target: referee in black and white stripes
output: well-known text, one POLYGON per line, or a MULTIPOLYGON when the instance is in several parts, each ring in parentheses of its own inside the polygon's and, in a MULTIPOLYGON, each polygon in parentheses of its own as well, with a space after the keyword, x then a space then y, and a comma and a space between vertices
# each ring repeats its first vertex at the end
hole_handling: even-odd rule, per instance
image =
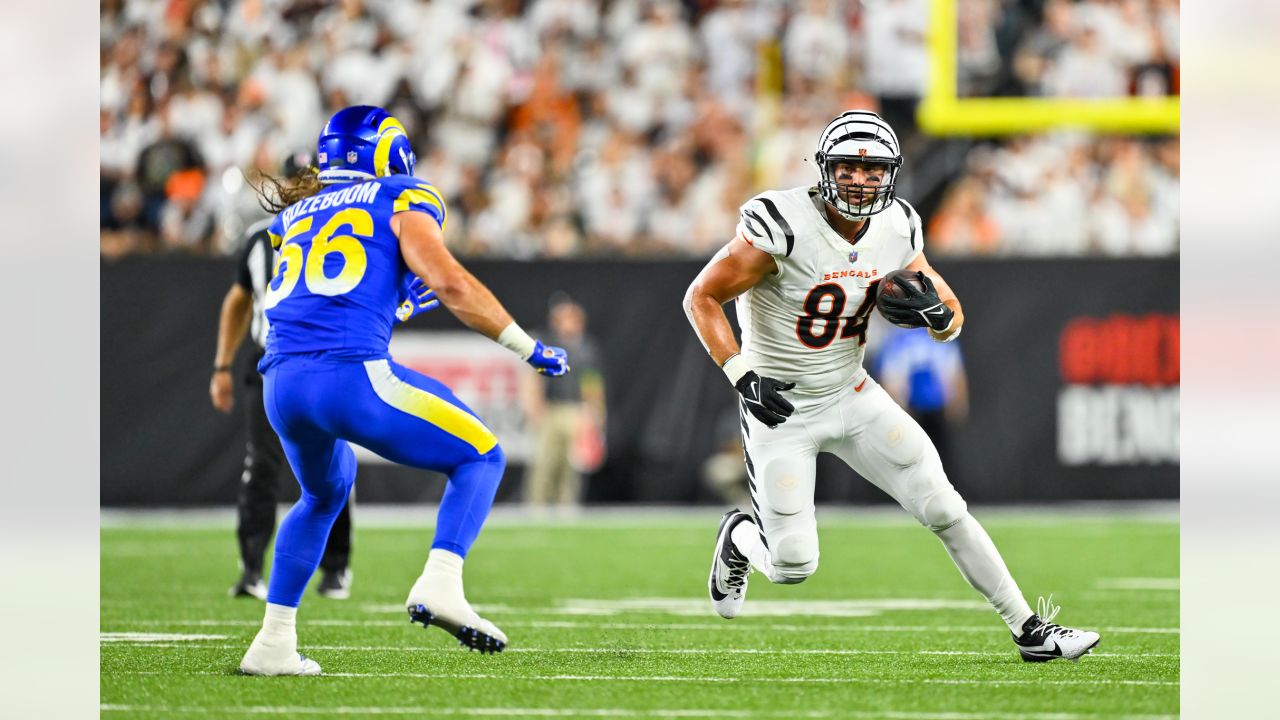
MULTIPOLYGON (((268 420, 263 400, 263 382, 255 367, 264 353, 268 327, 263 305, 266 288, 272 274, 274 257, 267 231, 271 221, 269 217, 248 228, 235 278, 222 304, 210 392, 213 407, 228 414, 233 406, 232 362, 248 330, 256 347, 242 379, 248 434, 244 469, 239 492, 237 532, 240 551, 242 576, 230 591, 233 596, 250 596, 265 600, 267 590, 262 575, 265 552, 275 528, 280 479, 286 465, 281 444, 268 420)), ((350 499, 334 523, 321 563, 322 577, 317 592, 328 597, 342 599, 349 597, 352 574, 348 566, 351 544, 350 499)), ((312 163, 311 153, 303 152, 289 157, 283 166, 285 182, 312 163)))

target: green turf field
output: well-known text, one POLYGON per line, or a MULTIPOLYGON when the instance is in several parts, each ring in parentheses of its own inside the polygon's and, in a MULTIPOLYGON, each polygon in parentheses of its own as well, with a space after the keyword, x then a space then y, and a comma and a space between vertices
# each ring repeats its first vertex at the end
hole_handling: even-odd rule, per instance
POLYGON ((801 586, 773 586, 754 574, 743 616, 727 622, 712 613, 704 586, 719 512, 709 507, 700 519, 607 518, 565 523, 493 522, 486 528, 467 562, 467 597, 511 637, 507 652, 491 657, 465 651, 445 632, 409 624, 400 605, 426 557, 430 528, 361 527, 357 511, 352 599, 334 602, 308 592, 299 613, 300 649, 325 667, 324 677, 262 678, 240 676, 235 668, 261 620, 262 604, 225 596, 237 570, 232 527, 130 524, 102 530, 101 697, 103 718, 382 716, 447 717, 877 718, 959 720, 982 718, 1173 717, 1178 713, 1179 658, 1178 527, 1173 519, 978 512, 1030 600, 1053 591, 1062 623, 1101 631, 1102 645, 1079 663, 1024 664, 1016 655, 1005 627, 963 580, 932 533, 904 521, 821 513, 821 570, 801 586))

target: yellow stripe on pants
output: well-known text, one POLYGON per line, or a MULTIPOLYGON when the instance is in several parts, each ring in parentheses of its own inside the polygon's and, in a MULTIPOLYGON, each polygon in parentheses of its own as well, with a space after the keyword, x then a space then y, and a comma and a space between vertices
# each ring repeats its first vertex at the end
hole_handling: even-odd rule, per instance
POLYGON ((480 420, 446 400, 405 382, 393 374, 387 360, 374 360, 363 363, 374 391, 382 401, 401 411, 419 418, 464 441, 473 447, 481 454, 487 453, 497 445, 497 438, 480 420))

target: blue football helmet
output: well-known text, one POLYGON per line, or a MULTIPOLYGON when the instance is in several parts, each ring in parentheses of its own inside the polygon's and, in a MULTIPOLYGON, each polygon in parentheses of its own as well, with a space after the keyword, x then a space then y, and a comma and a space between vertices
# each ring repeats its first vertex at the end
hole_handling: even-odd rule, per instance
POLYGON ((416 158, 402 124, 383 109, 375 106, 352 106, 339 111, 326 124, 319 137, 317 158, 320 182, 325 183, 358 182, 398 174, 412 175, 416 158))

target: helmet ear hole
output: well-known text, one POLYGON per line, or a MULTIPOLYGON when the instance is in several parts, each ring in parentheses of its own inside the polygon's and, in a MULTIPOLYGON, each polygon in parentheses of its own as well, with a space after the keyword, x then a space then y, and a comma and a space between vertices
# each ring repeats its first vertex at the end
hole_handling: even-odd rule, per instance
POLYGON ((374 153, 375 176, 382 177, 406 172, 406 164, 407 152, 411 152, 408 146, 408 140, 402 124, 393 117, 387 115, 380 123, 377 130, 377 141, 374 153))

